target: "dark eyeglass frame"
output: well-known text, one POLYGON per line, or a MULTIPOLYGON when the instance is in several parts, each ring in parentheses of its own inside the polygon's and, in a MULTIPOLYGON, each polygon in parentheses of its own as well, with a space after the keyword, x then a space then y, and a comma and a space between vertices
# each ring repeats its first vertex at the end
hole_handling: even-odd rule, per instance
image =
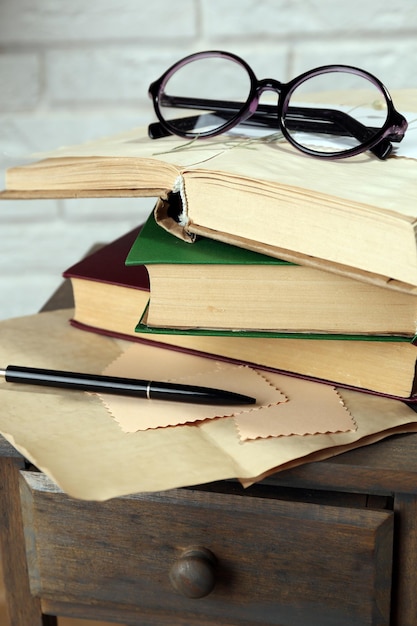
POLYGON ((232 53, 222 51, 212 50, 189 55, 173 65, 149 86, 149 95, 153 101, 154 109, 159 122, 150 124, 148 128, 149 135, 153 140, 170 134, 190 139, 213 137, 228 131, 240 124, 252 126, 266 126, 280 132, 297 149, 311 156, 328 159, 344 158, 357 155, 368 150, 380 159, 386 159, 393 150, 392 142, 399 142, 403 139, 407 126, 407 121, 395 108, 391 97, 387 89, 381 81, 367 71, 348 65, 324 65, 306 72, 286 83, 270 78, 259 80, 251 68, 243 59, 232 53), (366 126, 347 113, 330 108, 312 108, 289 106, 290 99, 295 89, 307 80, 331 72, 344 72, 360 76, 378 88, 385 100, 387 108, 387 117, 385 123, 379 128, 366 126), (227 59, 241 65, 246 71, 250 80, 250 90, 246 102, 241 103, 210 99, 197 99, 185 97, 169 96, 164 91, 167 82, 177 71, 189 63, 203 59, 216 57, 227 59), (291 134, 291 129, 312 132, 319 130, 323 134, 353 136, 360 142, 357 146, 342 151, 322 152, 298 143, 291 134), (226 122, 213 130, 198 132, 193 130, 196 121, 208 113, 168 121, 164 118, 160 106, 168 106, 173 108, 200 109, 208 108, 219 117, 223 117, 226 122), (278 93, 278 105, 259 104, 260 97, 264 91, 274 91, 278 93))

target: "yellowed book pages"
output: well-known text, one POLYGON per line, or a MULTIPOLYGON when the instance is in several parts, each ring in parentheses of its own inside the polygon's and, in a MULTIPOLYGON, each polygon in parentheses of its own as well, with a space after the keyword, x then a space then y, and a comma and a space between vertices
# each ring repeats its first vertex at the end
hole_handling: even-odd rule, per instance
POLYGON ((148 263, 147 268, 151 284, 149 307, 147 313, 146 324, 151 327, 184 328, 198 328, 224 330, 256 330, 289 332, 391 335, 403 335, 412 337, 417 334, 417 296, 390 290, 312 268, 290 265, 271 266, 212 264, 148 263))
POLYGON ((167 334, 140 334, 134 331, 141 311, 145 309, 149 297, 147 292, 119 287, 117 302, 111 300, 112 287, 101 283, 72 279, 76 304, 72 317, 75 324, 91 331, 119 336, 124 335, 138 341, 142 340, 196 353, 202 353, 263 368, 284 371, 396 396, 408 398, 415 389, 415 375, 417 348, 410 342, 347 340, 324 340, 277 338, 222 337, 218 336, 167 334))
MULTIPOLYGON (((379 281, 389 287, 417 291, 417 258, 416 235, 417 213, 416 158, 393 157, 381 162, 368 153, 344 160, 330 161, 304 156, 286 143, 228 137, 190 142, 173 137, 153 141, 147 138, 145 127, 128 133, 55 151, 32 165, 12 168, 6 173, 6 191, 2 197, 52 197, 104 195, 159 195, 165 198, 172 190, 179 193, 182 201, 178 221, 185 237, 200 234, 260 250, 278 257, 349 274, 361 279, 379 281)), ((407 102, 414 106, 415 97, 406 94, 395 103, 401 111, 407 102)), ((176 220, 168 220, 165 215, 162 222, 166 225, 178 227, 176 220)))

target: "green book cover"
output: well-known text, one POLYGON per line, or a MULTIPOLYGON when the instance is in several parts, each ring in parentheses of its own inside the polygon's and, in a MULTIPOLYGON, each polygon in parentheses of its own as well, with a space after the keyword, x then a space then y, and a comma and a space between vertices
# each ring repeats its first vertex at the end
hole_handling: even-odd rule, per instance
POLYGON ((207 238, 199 238, 192 244, 186 242, 173 236, 156 223, 152 213, 144 225, 130 250, 125 262, 126 266, 169 263, 184 264, 224 264, 237 265, 241 264, 264 265, 293 265, 295 264, 207 238))
MULTIPOLYGON (((152 213, 147 220, 133 244, 124 262, 127 266, 168 263, 185 264, 242 264, 275 265, 295 265, 295 264, 208 238, 199 238, 193 245, 175 237, 157 224, 152 213)), ((275 338, 294 338, 318 340, 353 340, 403 342, 417 342, 417 337, 398 335, 335 334, 319 333, 263 331, 249 330, 217 330, 198 328, 186 329, 150 327, 146 323, 147 308, 141 316, 135 329, 136 333, 149 334, 198 335, 232 337, 275 338)))

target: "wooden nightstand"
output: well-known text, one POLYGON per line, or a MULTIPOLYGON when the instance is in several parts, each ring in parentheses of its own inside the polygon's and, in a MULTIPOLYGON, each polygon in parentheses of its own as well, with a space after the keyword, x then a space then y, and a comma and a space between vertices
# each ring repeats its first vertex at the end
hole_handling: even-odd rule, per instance
MULTIPOLYGON (((0 545, 12 626, 55 626, 55 615, 100 619, 138 626, 251 626, 262 625, 299 626, 416 626, 417 613, 417 434, 395 437, 330 459, 282 472, 244 491, 238 482, 229 481, 153 494, 137 494, 100 503, 75 500, 65 495, 44 474, 26 466, 23 457, 2 439, 0 443, 0 545)), ((67 285, 45 308, 70 306, 67 285)))

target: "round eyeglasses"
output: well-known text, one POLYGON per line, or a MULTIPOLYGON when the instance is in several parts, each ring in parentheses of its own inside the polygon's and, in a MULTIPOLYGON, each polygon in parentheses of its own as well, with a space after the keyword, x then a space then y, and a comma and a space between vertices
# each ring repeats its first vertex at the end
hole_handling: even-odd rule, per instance
POLYGON ((393 150, 392 142, 401 141, 407 128, 407 121, 394 107, 390 94, 381 81, 366 71, 347 65, 326 65, 308 71, 286 83, 273 79, 258 80, 250 66, 236 54, 220 51, 208 51, 189 55, 172 66, 157 80, 150 84, 149 91, 159 123, 149 124, 149 136, 154 139, 171 134, 190 139, 211 137, 230 131, 257 136, 279 132, 296 148, 313 157, 335 159, 353 156, 369 150, 380 159, 386 159, 393 150), (349 95, 349 104, 332 104, 335 93, 349 95), (266 103, 259 103, 264 93, 270 98, 266 103), (196 114, 190 115, 190 109, 196 114))

